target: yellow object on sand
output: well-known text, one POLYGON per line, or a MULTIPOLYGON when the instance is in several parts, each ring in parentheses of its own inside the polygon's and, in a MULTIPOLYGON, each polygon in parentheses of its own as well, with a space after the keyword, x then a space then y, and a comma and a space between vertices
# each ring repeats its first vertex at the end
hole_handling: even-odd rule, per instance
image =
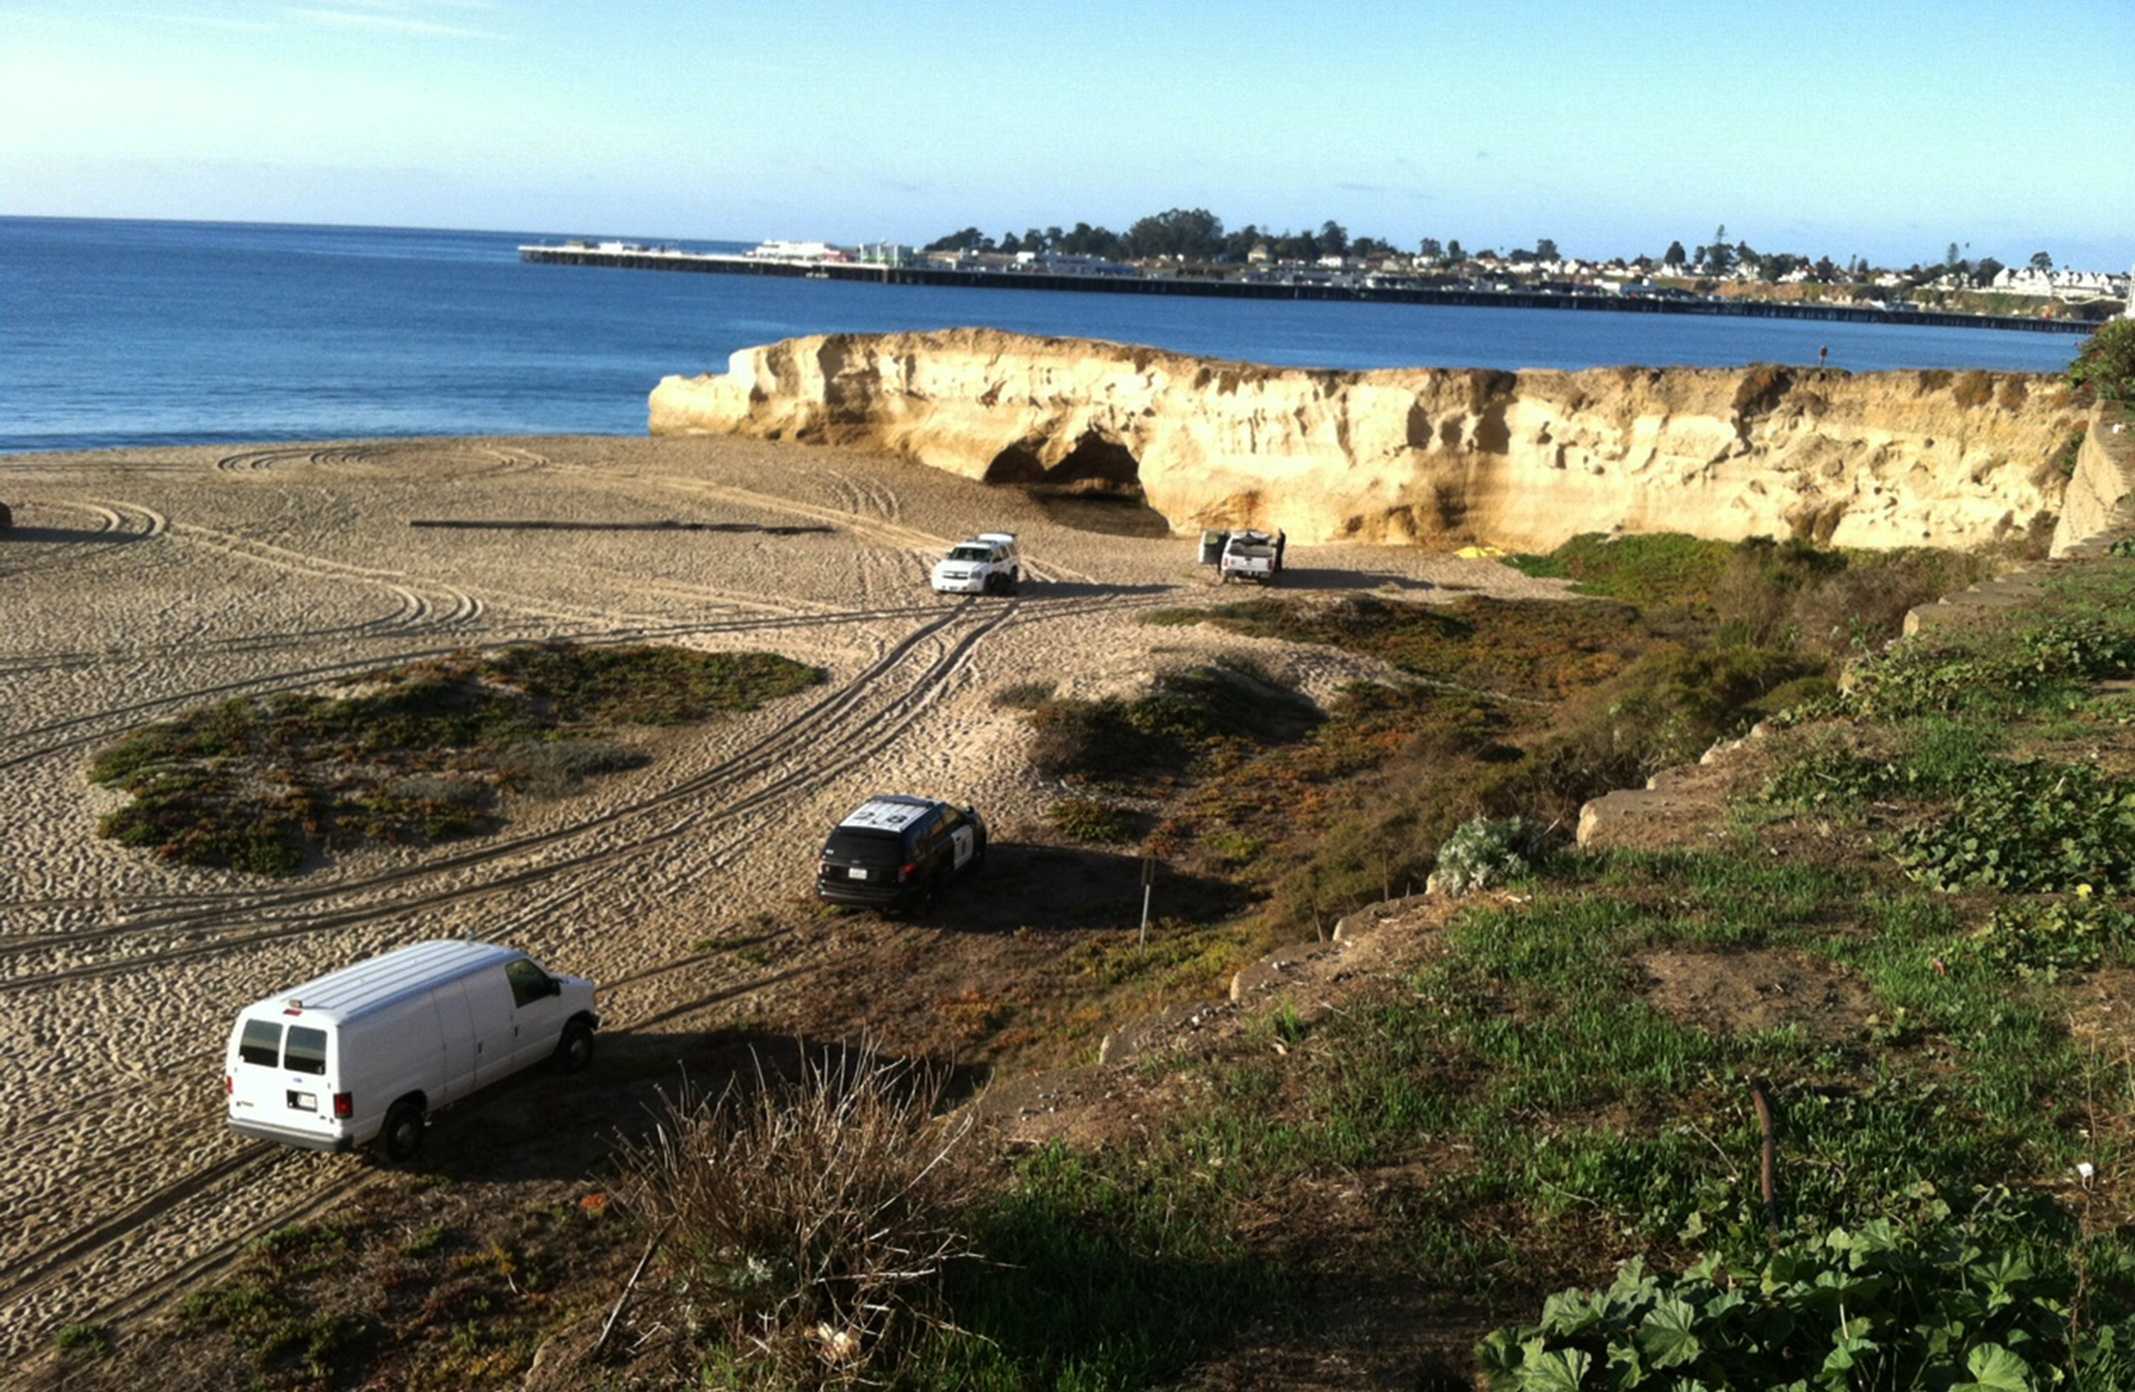
POLYGON ((1455 554, 1461 559, 1501 559, 1505 553, 1502 548, 1490 545, 1470 545, 1458 549, 1455 554))

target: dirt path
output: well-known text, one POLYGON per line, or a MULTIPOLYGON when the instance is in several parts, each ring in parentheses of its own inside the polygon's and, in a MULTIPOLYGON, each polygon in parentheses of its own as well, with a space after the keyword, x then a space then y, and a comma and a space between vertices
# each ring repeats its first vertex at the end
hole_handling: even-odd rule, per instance
MULTIPOLYGON (((1197 630, 1152 630, 1135 622, 1148 607, 1209 598, 1188 541, 1112 537, 1056 526, 1026 500, 892 460, 739 441, 554 440, 365 442, 247 450, 183 449, 0 458, 0 496, 14 506, 17 532, 0 537, 0 769, 11 807, 0 841, 0 1352, 21 1355, 73 1320, 126 1320, 211 1272, 259 1233, 322 1213, 370 1180, 363 1159, 302 1154, 236 1139, 222 1126, 218 1063, 231 1012, 241 1003, 353 959, 428 936, 506 940, 601 983, 609 1027, 655 1037, 729 1019, 780 1019, 826 970, 848 980, 884 949, 883 934, 842 934, 811 906, 809 872, 824 826, 869 792, 894 788, 979 801, 1011 839, 1047 795, 1024 768, 1019 724, 987 699, 1002 685, 1126 668, 1216 644, 1197 630), (85 782, 84 759, 113 738, 207 701, 302 688, 409 658, 553 638, 774 650, 824 667, 830 682, 759 712, 665 738, 655 764, 560 802, 513 807, 501 834, 429 850, 368 851, 286 883, 164 864, 95 837, 96 820, 120 799, 85 782), (923 579, 930 555, 958 536, 1004 526, 1024 534, 1033 580, 1015 600, 936 597, 923 579), (411 529, 415 519, 572 524, 564 527, 411 529), (668 519, 717 526, 717 531, 612 529, 668 519)), ((1493 564, 1371 547, 1296 550, 1291 566, 1326 589, 1549 591, 1493 564)), ((1289 651, 1289 671, 1322 696, 1355 672, 1323 652, 1289 651)))

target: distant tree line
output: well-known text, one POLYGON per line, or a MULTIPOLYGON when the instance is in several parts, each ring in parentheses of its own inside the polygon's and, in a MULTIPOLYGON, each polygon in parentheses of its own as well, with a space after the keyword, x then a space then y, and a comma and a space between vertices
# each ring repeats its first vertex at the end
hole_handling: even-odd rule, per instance
MULTIPOLYGON (((1272 260, 1309 263, 1331 256, 1371 260, 1404 253, 1394 243, 1370 236, 1352 236, 1341 223, 1329 218, 1315 230, 1279 231, 1249 223, 1232 231, 1208 209, 1172 209, 1138 219, 1123 233, 1085 222, 990 236, 973 225, 929 242, 923 250, 1071 255, 1133 261, 1166 259, 1205 264, 1243 264, 1258 247, 1272 260)), ((1731 241, 1722 223, 1708 243, 1691 248, 1674 239, 1657 259, 1642 255, 1627 260, 1638 271, 1715 280, 1745 269, 1755 280, 1775 282, 1804 269, 1823 283, 1864 285, 1883 273, 1857 254, 1841 265, 1827 255, 1813 258, 1790 252, 1763 252, 1741 239, 1731 241)), ((2005 265, 1992 257, 1968 261, 1959 243, 1951 242, 1939 265, 1914 265, 1899 273, 1914 288, 1947 277, 1986 287, 2005 265)), ((1413 253, 1426 261, 1458 265, 1471 255, 1458 239, 1423 237, 1413 253)), ((1542 237, 1530 248, 1514 248, 1501 257, 1512 264, 1554 263, 1563 259, 1554 238, 1542 237)), ((2039 250, 2027 262, 2034 270, 2048 271, 2054 263, 2048 253, 2039 250)))
POLYGON ((1123 233, 1082 221, 1067 229, 1057 226, 1004 232, 997 239, 972 226, 929 242, 924 251, 1033 252, 1138 260, 1165 258, 1202 263, 1244 263, 1256 247, 1265 246, 1270 257, 1281 260, 1315 261, 1324 256, 1378 257, 1400 253, 1392 243, 1370 236, 1352 237, 1338 221, 1327 220, 1316 230, 1278 232, 1251 224, 1227 231, 1221 218, 1204 209, 1173 209, 1138 219, 1123 233))

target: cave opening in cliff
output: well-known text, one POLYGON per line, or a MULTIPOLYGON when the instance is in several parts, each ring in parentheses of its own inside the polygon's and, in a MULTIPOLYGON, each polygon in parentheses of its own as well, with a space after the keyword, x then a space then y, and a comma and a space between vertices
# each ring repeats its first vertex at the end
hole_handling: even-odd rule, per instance
POLYGON ((1146 503, 1140 482, 1138 458, 1122 443, 1094 430, 1084 432, 1058 461, 1048 468, 1042 461, 1043 441, 1017 442, 998 452, 985 471, 985 482, 1022 487, 1049 519, 1074 528, 1114 535, 1157 537, 1170 535, 1170 523, 1146 503))

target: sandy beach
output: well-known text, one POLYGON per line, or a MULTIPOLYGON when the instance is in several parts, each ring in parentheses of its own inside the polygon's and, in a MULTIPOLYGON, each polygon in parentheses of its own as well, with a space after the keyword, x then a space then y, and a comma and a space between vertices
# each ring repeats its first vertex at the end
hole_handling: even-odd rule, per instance
MULTIPOLYGON (((1137 622, 1145 610, 1212 597, 1189 540, 1103 534, 1060 524, 1029 498, 886 458, 745 441, 561 438, 177 448, 0 458, 0 499, 14 507, 15 532, 0 536, 0 769, 8 789, 0 868, 0 1348, 21 1355, 70 1321, 122 1319, 154 1307, 264 1231, 323 1212, 375 1172, 364 1158, 296 1153, 236 1138, 223 1127, 219 1061, 230 1017, 244 1002, 368 954, 431 936, 505 940, 599 983, 607 1028, 656 1033, 723 1017, 774 1020, 847 945, 810 913, 810 870, 826 826, 869 792, 899 790, 976 801, 1005 842, 1036 831, 1052 796, 1026 768, 1023 722, 988 699, 1003 686, 1047 680, 1077 695, 1124 687, 1205 652, 1250 650, 1274 673, 1320 699, 1369 669, 1336 653, 1137 622), (86 782, 84 762, 119 735, 214 700, 325 684, 410 657, 558 638, 774 651, 825 668, 828 683, 745 716, 647 737, 656 761, 559 801, 507 805, 502 832, 422 850, 367 850, 286 881, 190 868, 97 837, 96 821, 123 797, 86 782), (925 584, 928 563, 958 536, 1002 527, 1022 534, 1031 580, 1016 599, 937 597, 925 584), (414 520, 571 524, 545 528, 411 528, 414 520)), ((1292 547, 1294 589, 1441 597, 1558 592, 1501 566, 1411 548, 1292 547)))

